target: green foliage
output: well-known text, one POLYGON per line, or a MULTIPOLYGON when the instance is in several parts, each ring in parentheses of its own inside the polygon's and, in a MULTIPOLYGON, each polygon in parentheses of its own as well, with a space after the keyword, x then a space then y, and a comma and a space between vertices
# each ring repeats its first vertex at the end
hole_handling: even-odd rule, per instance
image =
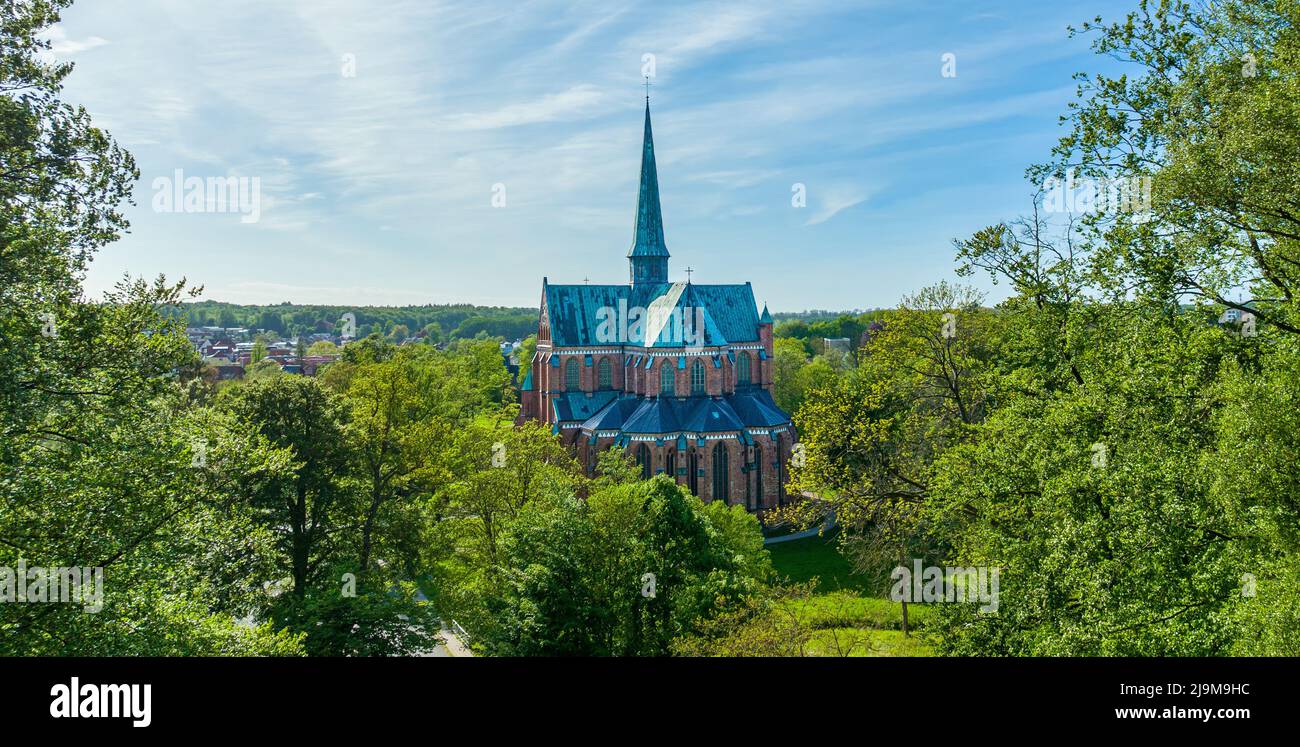
MULTIPOLYGON (((305 650, 312 654, 363 655, 410 652, 431 644, 437 629, 433 608, 397 591, 411 578, 425 577, 455 544, 448 541, 447 509, 465 495, 475 521, 492 521, 494 501, 510 502, 494 479, 503 473, 487 469, 489 424, 508 423, 511 414, 498 409, 505 372, 493 343, 466 343, 441 352, 426 347, 396 347, 375 336, 346 347, 344 356, 322 380, 288 375, 245 382, 224 389, 215 405, 292 455, 294 472, 257 493, 255 505, 265 530, 277 538, 279 573, 289 579, 289 593, 264 598, 260 611, 290 631, 303 633, 305 650), (355 597, 341 594, 342 574, 352 574, 355 597), (466 454, 470 442, 480 459, 466 454)), ((527 497, 544 485, 545 457, 564 453, 550 435, 547 455, 526 444, 524 434, 506 436, 519 455, 511 474, 538 487, 523 490, 527 497)), ((474 577, 459 582, 473 589, 474 577)), ((454 589, 444 596, 454 601, 454 589)))
POLYGON ((34 1, 0 7, 0 194, 0 432, 0 566, 103 568, 103 608, 96 612, 72 603, 6 603, 0 606, 0 653, 11 655, 198 655, 295 654, 301 651, 297 637, 262 626, 241 626, 235 618, 248 608, 248 577, 267 568, 271 542, 243 508, 246 496, 290 469, 286 455, 217 414, 189 411, 187 394, 171 374, 193 364, 193 354, 177 325, 163 314, 186 295, 182 285, 126 279, 97 303, 83 297, 80 280, 94 252, 128 227, 119 209, 139 175, 130 156, 90 123, 88 112, 60 101, 57 94, 72 65, 44 62, 44 30, 56 22, 67 1, 34 1))
POLYGON ((826 628, 816 631, 806 645, 806 655, 813 656, 886 657, 927 657, 935 655, 934 648, 922 638, 906 635, 900 631, 847 627, 843 628, 826 628))
POLYGON ((597 457, 595 486, 599 487, 607 485, 628 484, 640 481, 642 477, 642 468, 624 448, 615 445, 599 453, 597 457))
POLYGON ((490 652, 514 655, 666 655, 673 640, 695 631, 698 621, 709 618, 723 605, 758 590, 771 572, 756 521, 748 515, 708 509, 699 500, 664 477, 636 484, 612 485, 592 492, 586 503, 572 498, 536 502, 524 507, 503 544, 504 584, 498 604, 500 625, 484 643, 490 652), (653 573, 653 596, 649 586, 653 573))
POLYGON ((345 596, 336 588, 313 589, 305 598, 291 597, 273 611, 277 625, 288 631, 301 631, 305 653, 314 656, 404 656, 429 651, 440 642, 436 634, 438 622, 430 605, 417 599, 415 584, 405 582, 387 591, 359 592, 355 597, 345 596))
POLYGON ((1053 224, 1041 194, 1030 217, 991 226, 955 243, 961 274, 981 272, 1010 285, 1013 295, 994 310, 980 310, 939 285, 883 317, 884 327, 859 354, 859 367, 805 401, 797 417, 809 463, 793 471, 798 486, 823 495, 794 513, 808 523, 833 507, 856 571, 879 575, 892 559, 918 557, 936 565, 1000 566, 1000 609, 983 615, 972 605, 942 604, 928 623, 942 653, 965 655, 1200 655, 1294 653, 1294 593, 1297 544, 1297 351, 1300 341, 1292 278, 1298 260, 1294 211, 1295 159, 1282 156, 1300 142, 1297 6, 1290 2, 1146 2, 1119 24, 1087 23, 1098 51, 1136 64, 1137 75, 1081 77, 1080 96, 1052 162, 1030 170, 1031 177, 1152 178, 1152 208, 1138 215, 1113 204, 1078 219, 1053 224), (1253 309, 1259 322, 1256 336, 1212 324, 1223 308, 1253 309), (940 336, 940 311, 956 324, 940 336))
MULTIPOLYGON (((898 606, 881 599, 865 598, 846 593, 815 594, 811 582, 785 587, 780 587, 726 602, 713 617, 699 622, 697 633, 673 641, 674 654, 690 656, 763 657, 783 656, 929 656, 934 652, 925 637, 912 637, 902 633, 903 621, 898 606)), ((932 608, 913 606, 913 627, 924 627, 932 608)))
POLYGON ((334 343, 327 340, 320 340, 311 344, 306 351, 306 356, 330 356, 339 354, 339 348, 334 343))

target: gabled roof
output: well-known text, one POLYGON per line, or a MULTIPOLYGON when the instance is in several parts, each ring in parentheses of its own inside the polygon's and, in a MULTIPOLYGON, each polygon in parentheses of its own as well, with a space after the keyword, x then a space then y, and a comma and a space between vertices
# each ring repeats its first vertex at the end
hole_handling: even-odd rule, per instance
MULTIPOLYGON (((700 308, 705 318, 705 342, 693 344, 716 345, 728 343, 754 342, 758 340, 758 316, 751 286, 747 283, 738 285, 715 285, 655 283, 638 285, 552 285, 544 285, 546 310, 553 346, 644 345, 646 340, 608 339, 608 330, 601 330, 602 323, 612 313, 627 313, 634 308, 649 309, 655 304, 669 309, 700 308)), ((656 347, 689 347, 684 340, 670 340, 656 334, 649 341, 656 347)))
POLYGON ((757 389, 721 397, 701 396, 644 398, 624 392, 582 423, 582 429, 593 432, 616 430, 626 434, 647 435, 685 432, 708 433, 788 425, 792 420, 774 401, 767 390, 757 389))
POLYGON ((699 432, 712 432, 740 430, 744 428, 744 423, 724 398, 692 398, 684 401, 689 407, 684 417, 683 430, 699 432))
MULTIPOLYGON (((682 398, 668 397, 646 398, 626 397, 611 404, 595 417, 583 424, 584 430, 619 430, 624 434, 651 435, 684 432, 706 433, 740 431, 746 427, 760 424, 746 424, 730 403, 730 398, 703 396, 682 398)), ((777 424, 788 422, 786 419, 777 424)))
POLYGON ((783 425, 791 422, 791 417, 776 404, 768 391, 760 388, 756 388, 751 391, 741 391, 727 397, 727 401, 747 427, 767 427, 783 425))
POLYGON ((582 424, 583 429, 594 431, 621 430, 628 417, 640 406, 643 400, 631 394, 624 394, 612 401, 582 424))
POLYGON ((700 294, 695 292, 695 286, 688 283, 675 283, 670 285, 667 291, 649 304, 644 327, 644 346, 649 347, 673 347, 725 345, 729 340, 713 320, 711 311, 700 294))
POLYGON ((585 392, 569 392, 557 393, 552 400, 553 411, 557 422, 585 421, 619 395, 617 391, 605 390, 591 393, 591 397, 585 392))
POLYGON ((637 408, 627 419, 623 428, 624 433, 641 434, 657 434, 673 432, 682 430, 674 399, 667 397, 643 399, 637 408))

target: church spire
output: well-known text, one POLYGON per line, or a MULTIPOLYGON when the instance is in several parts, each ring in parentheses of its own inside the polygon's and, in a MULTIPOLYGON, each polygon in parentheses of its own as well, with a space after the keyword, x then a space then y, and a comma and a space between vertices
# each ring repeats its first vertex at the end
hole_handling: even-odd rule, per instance
POLYGON ((638 203, 633 244, 629 253, 631 283, 635 285, 646 283, 666 283, 668 252, 665 245, 648 99, 647 95, 638 203))

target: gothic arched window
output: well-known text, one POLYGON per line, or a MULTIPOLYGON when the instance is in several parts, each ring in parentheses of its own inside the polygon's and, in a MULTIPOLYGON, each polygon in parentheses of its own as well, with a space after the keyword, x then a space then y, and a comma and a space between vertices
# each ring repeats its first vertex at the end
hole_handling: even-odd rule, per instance
POLYGON ((579 365, 576 358, 569 358, 565 365, 565 372, 566 390, 572 391, 580 389, 580 372, 579 365))
POLYGON ((648 446, 644 442, 639 446, 638 455, 638 460, 641 466, 643 479, 650 479, 653 473, 652 468, 652 461, 651 452, 648 446))
POLYGON ((675 393, 675 370, 669 359, 665 358, 660 365, 660 392, 662 396, 673 396, 675 393))
POLYGON ((697 496, 699 495, 698 482, 699 456, 699 450, 693 448, 689 450, 687 458, 687 469, 688 485, 692 494, 697 496))
POLYGON ((691 375, 691 388, 692 394, 703 394, 705 391, 705 369, 704 365, 700 360, 696 360, 692 366, 691 375))
POLYGON ((728 502, 729 484, 728 456, 725 443, 719 441, 713 451, 713 485, 712 498, 716 501, 728 502))
POLYGON ((743 351, 739 353, 737 361, 737 383, 742 385, 751 383, 751 362, 749 353, 743 351))
POLYGON ((606 390, 612 388, 612 376, 611 365, 608 358, 602 358, 598 367, 598 385, 601 390, 606 390))

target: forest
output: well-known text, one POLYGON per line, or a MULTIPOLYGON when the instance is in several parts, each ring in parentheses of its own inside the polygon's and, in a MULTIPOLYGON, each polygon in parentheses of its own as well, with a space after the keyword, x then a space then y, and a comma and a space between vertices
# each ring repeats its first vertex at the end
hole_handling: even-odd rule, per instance
POLYGON ((199 375, 186 324, 234 321, 292 333, 332 322, 342 307, 240 307, 204 302, 183 281, 126 277, 103 298, 88 299, 82 283, 90 260, 129 228, 123 212, 140 174, 132 155, 59 94, 71 66, 47 60, 41 35, 70 0, 44 0, 0 9, 0 464, 0 566, 102 568, 103 607, 20 602, 0 583, 0 655, 400 655, 427 652, 453 620, 479 655, 715 656, 847 654, 829 635, 857 626, 828 604, 901 614, 901 634, 949 656, 1203 656, 1300 654, 1300 300, 1300 6, 1292 0, 1226 0, 1212 4, 1142 0, 1127 18, 1079 25, 1099 55, 1125 63, 1124 75, 1082 74, 1057 147, 1027 168, 1028 183, 1149 178, 1150 204, 1061 214, 1036 190, 1019 216, 989 216, 988 225, 952 242, 957 277, 909 293, 892 309, 783 320, 775 346, 776 398, 794 414, 801 447, 790 489, 811 496, 761 520, 741 507, 702 501, 663 476, 648 481, 614 448, 587 474, 545 427, 513 424, 518 405, 497 345, 537 323, 530 310, 447 307, 356 310, 362 335, 314 377, 280 373, 218 383, 199 375), (887 603, 889 569, 913 563, 999 569, 996 613, 969 604, 887 603), (829 524, 829 539, 862 597, 819 598, 818 580, 793 579, 767 535, 829 524), (442 345, 397 345, 396 326, 437 330, 442 345), (995 302, 965 283, 978 277, 1007 292, 995 302), (824 338, 848 338, 848 350, 827 347, 824 338))

